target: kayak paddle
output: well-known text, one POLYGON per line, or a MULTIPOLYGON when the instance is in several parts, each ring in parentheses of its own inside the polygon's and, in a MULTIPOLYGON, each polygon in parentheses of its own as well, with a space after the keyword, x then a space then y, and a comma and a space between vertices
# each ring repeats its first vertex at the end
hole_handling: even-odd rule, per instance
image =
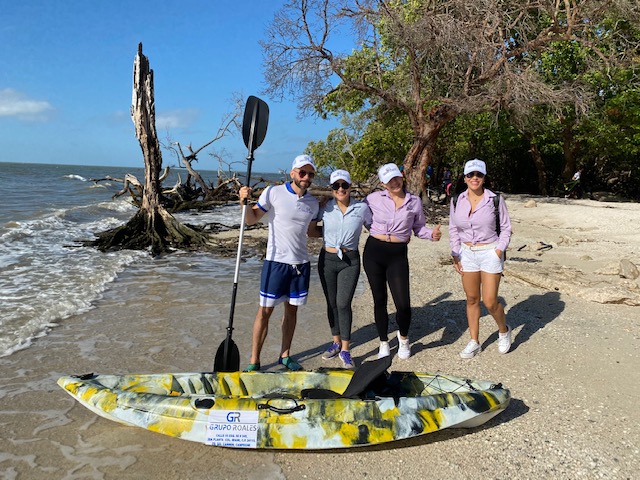
MULTIPOLYGON (((226 338, 219 347, 216 353, 214 367, 214 372, 232 372, 239 371, 240 365, 240 356, 238 347, 232 339, 233 322, 237 291, 245 224, 247 203, 246 198, 242 206, 242 215, 237 253, 230 312, 226 338)), ((254 96, 249 96, 246 103, 244 114, 242 130, 244 142, 248 149, 248 165, 246 177, 246 185, 250 187, 250 179, 254 152, 262 143, 266 135, 269 112, 268 105, 262 100, 254 96)))

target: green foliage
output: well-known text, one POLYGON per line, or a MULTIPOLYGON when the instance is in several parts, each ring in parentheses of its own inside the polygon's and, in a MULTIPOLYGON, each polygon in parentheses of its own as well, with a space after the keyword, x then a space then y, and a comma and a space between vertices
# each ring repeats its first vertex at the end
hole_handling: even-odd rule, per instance
POLYGON ((561 42, 552 42, 549 49, 541 53, 538 65, 538 70, 546 82, 550 84, 557 84, 576 81, 579 75, 585 71, 588 67, 586 63, 588 53, 587 49, 578 42, 574 41, 565 41, 561 42))
POLYGON ((386 116, 382 114, 373 121, 368 121, 359 116, 342 122, 348 124, 343 128, 335 129, 330 132, 326 140, 309 143, 306 152, 313 156, 319 169, 329 172, 339 168, 348 170, 355 182, 365 181, 375 172, 380 165, 391 162, 401 163, 412 142, 411 130, 405 117, 398 112, 392 113, 387 112, 386 116), (361 134, 355 131, 361 129, 361 134))
POLYGON ((486 162, 493 188, 502 191, 536 193, 535 171, 527 153, 527 145, 520 132, 510 124, 505 111, 497 115, 487 112, 473 115, 469 114, 461 115, 442 130, 434 160, 434 167, 437 172, 442 172, 445 165, 450 165, 454 178, 462 175, 464 163, 473 158, 480 158, 486 162))
POLYGON ((605 190, 610 190, 640 199, 640 188, 637 184, 640 180, 640 89, 636 88, 622 91, 618 94, 604 100, 601 107, 589 115, 578 127, 577 141, 581 144, 581 162, 591 174, 594 188, 605 190))
POLYGON ((360 170, 366 175, 375 172, 380 165, 391 162, 401 164, 413 140, 406 116, 394 111, 385 115, 368 124, 365 132, 357 143, 352 148, 360 170))

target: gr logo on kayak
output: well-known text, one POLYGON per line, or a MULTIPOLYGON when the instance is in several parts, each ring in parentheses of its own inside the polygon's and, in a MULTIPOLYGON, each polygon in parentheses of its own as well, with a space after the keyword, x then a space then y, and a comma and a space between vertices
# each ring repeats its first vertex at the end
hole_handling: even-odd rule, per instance
POLYGON ((212 410, 209 415, 209 423, 217 423, 230 425, 247 424, 257 424, 258 422, 259 415, 257 411, 243 410, 212 410))
POLYGON ((236 422, 241 422, 240 416, 241 416, 240 412, 229 412, 227 415, 227 421, 231 423, 236 422))

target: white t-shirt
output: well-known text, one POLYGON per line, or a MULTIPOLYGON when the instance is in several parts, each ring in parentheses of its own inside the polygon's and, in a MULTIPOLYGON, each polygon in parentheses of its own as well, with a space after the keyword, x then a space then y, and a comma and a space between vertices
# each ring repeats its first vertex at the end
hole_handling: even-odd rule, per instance
POLYGON ((267 220, 269 228, 266 258, 268 260, 291 264, 301 264, 309 261, 307 230, 311 221, 318 221, 319 206, 318 201, 308 191, 301 198, 292 188, 290 182, 284 184, 266 188, 261 194, 258 200, 258 207, 266 213, 263 218, 267 220))

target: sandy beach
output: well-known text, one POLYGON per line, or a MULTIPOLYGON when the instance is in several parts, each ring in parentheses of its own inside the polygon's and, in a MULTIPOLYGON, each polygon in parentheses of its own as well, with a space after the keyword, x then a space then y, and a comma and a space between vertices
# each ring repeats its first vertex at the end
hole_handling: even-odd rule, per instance
MULTIPOLYGON (((55 382, 60 375, 91 372, 112 373, 200 371, 209 369, 225 332, 212 332, 207 317, 225 314, 226 305, 211 305, 203 298, 172 298, 170 279, 155 279, 152 292, 141 291, 140 302, 123 305, 118 296, 118 288, 147 288, 143 271, 127 271, 88 313, 68 318, 29 348, 0 359, 0 479, 305 479, 339 477, 375 479, 436 478, 636 479, 640 470, 640 372, 640 280, 633 265, 640 267, 640 204, 505 195, 514 230, 500 292, 514 336, 512 351, 503 356, 497 352, 495 323, 486 313, 481 320, 482 354, 468 361, 457 355, 467 342, 464 293, 451 263, 446 225, 439 243, 415 239, 409 244, 412 292, 413 320, 410 334, 413 356, 407 361, 394 357, 392 369, 438 372, 500 382, 511 390, 513 400, 507 410, 483 426, 472 430, 447 430, 405 441, 360 449, 300 452, 231 450, 205 446, 109 422, 76 403, 55 382), (116 313, 107 324, 103 320, 106 311, 116 313)), ((323 361, 319 355, 330 339, 321 290, 316 276, 308 305, 301 311, 293 348, 294 356, 308 369, 339 365, 337 360, 323 361)), ((363 273, 362 286, 354 303, 353 356, 357 364, 376 355, 378 343, 372 321, 371 297, 363 273)), ((250 329, 257 306, 256 279, 243 279, 237 308, 234 338, 240 350, 243 364, 249 359, 250 329)), ((263 365, 275 369, 280 336, 277 310, 265 349, 263 365)), ((246 235, 262 236, 265 231, 249 230, 246 235)))

